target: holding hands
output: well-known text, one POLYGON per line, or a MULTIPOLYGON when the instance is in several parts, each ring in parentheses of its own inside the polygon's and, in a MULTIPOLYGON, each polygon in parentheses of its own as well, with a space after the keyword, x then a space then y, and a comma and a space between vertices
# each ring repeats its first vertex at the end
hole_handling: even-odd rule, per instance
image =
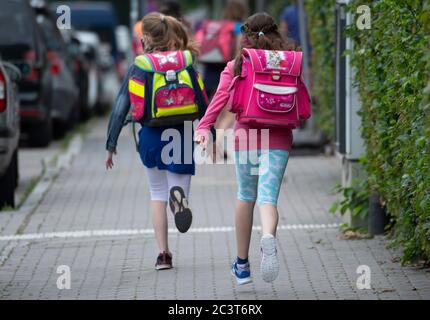
POLYGON ((199 129, 201 130, 197 130, 195 136, 194 141, 202 146, 203 150, 206 150, 208 146, 209 138, 209 130, 203 129, 199 129))

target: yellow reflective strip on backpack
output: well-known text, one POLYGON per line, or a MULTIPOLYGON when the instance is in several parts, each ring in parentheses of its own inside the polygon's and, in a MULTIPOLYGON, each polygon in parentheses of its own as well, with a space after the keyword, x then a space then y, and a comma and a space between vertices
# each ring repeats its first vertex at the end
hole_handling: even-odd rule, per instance
POLYGON ((166 108, 158 108, 157 111, 157 118, 164 117, 179 115, 196 113, 198 110, 198 108, 196 104, 192 104, 192 105, 178 107, 166 108))
POLYGON ((184 50, 186 51, 183 51, 185 59, 185 62, 186 66, 192 65, 193 63, 193 57, 190 51, 188 50, 184 50))
POLYGON ((187 70, 184 70, 178 73, 178 79, 180 84, 185 84, 190 87, 193 88, 191 78, 187 70))
POLYGON ((157 90, 158 89, 166 85, 166 81, 164 75, 159 73, 154 73, 153 83, 152 90, 152 95, 151 112, 153 119, 155 116, 154 110, 155 102, 155 94, 157 90))
POLYGON ((202 78, 200 74, 198 74, 197 77, 198 83, 200 87, 201 90, 204 90, 204 83, 202 78))
POLYGON ((153 66, 149 58, 145 55, 140 55, 135 58, 135 65, 142 69, 146 71, 153 71, 153 66))
POLYGON ((145 88, 143 84, 137 82, 132 79, 129 79, 129 92, 140 97, 144 98, 145 88))

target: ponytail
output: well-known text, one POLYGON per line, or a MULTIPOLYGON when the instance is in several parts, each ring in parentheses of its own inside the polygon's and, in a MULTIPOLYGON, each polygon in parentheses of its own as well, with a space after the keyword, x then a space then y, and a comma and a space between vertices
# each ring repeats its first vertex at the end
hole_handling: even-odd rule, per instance
POLYGON ((183 24, 175 18, 173 17, 154 12, 146 15, 142 20, 142 34, 147 34, 151 37, 152 41, 149 48, 149 52, 160 51, 189 50, 194 56, 198 56, 198 48, 195 42, 190 41, 186 30, 183 24))

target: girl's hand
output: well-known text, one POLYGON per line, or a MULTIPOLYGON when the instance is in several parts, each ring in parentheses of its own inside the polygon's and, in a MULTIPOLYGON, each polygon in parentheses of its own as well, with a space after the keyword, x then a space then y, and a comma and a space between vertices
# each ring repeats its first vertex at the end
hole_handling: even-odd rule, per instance
POLYGON ((205 150, 206 150, 208 146, 208 133, 206 130, 202 130, 197 132, 196 133, 195 139, 194 139, 196 143, 201 145, 204 151, 205 150))
POLYGON ((106 166, 106 170, 112 169, 114 165, 113 160, 113 154, 116 154, 116 152, 108 151, 107 155, 106 166))

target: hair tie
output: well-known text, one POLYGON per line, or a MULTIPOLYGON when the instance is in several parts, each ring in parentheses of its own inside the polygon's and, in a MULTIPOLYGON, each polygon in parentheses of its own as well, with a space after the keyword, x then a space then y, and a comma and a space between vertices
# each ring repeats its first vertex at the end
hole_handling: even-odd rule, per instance
POLYGON ((261 30, 258 34, 259 38, 260 37, 264 36, 264 34, 261 30))

